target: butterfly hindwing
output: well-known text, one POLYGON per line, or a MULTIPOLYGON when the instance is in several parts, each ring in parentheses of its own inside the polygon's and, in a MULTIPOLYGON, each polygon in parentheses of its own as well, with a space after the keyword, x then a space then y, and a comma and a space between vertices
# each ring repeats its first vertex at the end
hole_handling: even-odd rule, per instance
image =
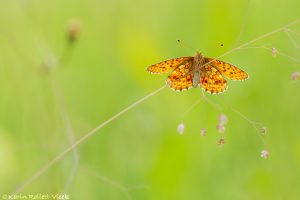
POLYGON ((211 65, 207 64, 201 68, 200 75, 200 87, 201 87, 207 92, 214 94, 220 93, 224 92, 227 88, 227 82, 219 71, 211 65))
POLYGON ((168 77, 166 81, 166 82, 168 86, 176 91, 181 91, 186 90, 192 87, 193 85, 192 79, 192 75, 190 73, 192 64, 190 63, 186 63, 185 65, 181 65, 174 70, 168 77))

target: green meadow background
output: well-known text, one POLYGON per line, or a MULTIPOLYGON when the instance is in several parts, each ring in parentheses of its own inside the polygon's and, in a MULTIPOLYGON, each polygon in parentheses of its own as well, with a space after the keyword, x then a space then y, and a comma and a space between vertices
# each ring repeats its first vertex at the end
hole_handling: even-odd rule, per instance
MULTIPOLYGON (((153 0, 149 1, 127 0, 0 0, 0 198, 5 199, 4 195, 13 194, 19 187, 72 143, 115 114, 141 98, 163 86, 167 75, 152 75, 146 72, 146 67, 157 62, 176 57, 194 55, 195 51, 177 43, 177 38, 210 57, 217 57, 234 48, 300 18, 300 0, 275 1, 243 0, 208 1, 186 0, 153 0), (71 42, 68 37, 70 27, 79 32, 71 42)), ((190 110, 192 105, 201 98, 202 93, 199 88, 179 93, 166 88, 107 125, 70 152, 24 188, 19 194, 26 195, 46 194, 50 195, 61 194, 69 195, 69 199, 80 199, 177 200, 222 199, 231 200, 300 199, 300 82, 290 80, 291 73, 300 70, 300 22, 283 31, 271 35, 246 47, 261 47, 236 51, 221 58, 240 67, 250 74, 250 79, 243 82, 229 81, 229 89, 221 95, 206 95, 208 101, 202 101, 190 110), (225 144, 222 148, 216 145, 221 136, 216 127, 220 113, 228 115, 228 123, 224 134, 225 144), (254 126, 235 111, 251 120, 260 122, 267 127, 267 134, 262 141, 254 126), (176 130, 179 123, 185 123, 184 135, 180 135, 176 130), (261 158, 260 153, 265 148, 271 153, 268 159, 261 158), (280 54, 275 57, 264 47, 277 49, 280 54), (205 138, 200 135, 200 128, 208 129, 205 138)))

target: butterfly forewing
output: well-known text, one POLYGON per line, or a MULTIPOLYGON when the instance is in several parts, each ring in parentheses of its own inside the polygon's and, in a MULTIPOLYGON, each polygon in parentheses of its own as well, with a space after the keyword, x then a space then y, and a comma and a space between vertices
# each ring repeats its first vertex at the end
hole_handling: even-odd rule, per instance
POLYGON ((248 78, 248 74, 244 71, 230 64, 216 59, 210 58, 206 58, 208 63, 209 62, 212 65, 219 71, 224 75, 230 79, 233 80, 244 80, 248 78))
POLYGON ((166 73, 179 66, 193 61, 193 57, 179 57, 181 58, 176 58, 168 60, 152 65, 147 68, 147 71, 154 74, 161 74, 166 73))
POLYGON ((227 82, 219 71, 211 65, 209 63, 201 68, 200 77, 200 87, 201 87, 207 92, 214 94, 220 93, 224 92, 227 88, 227 82))

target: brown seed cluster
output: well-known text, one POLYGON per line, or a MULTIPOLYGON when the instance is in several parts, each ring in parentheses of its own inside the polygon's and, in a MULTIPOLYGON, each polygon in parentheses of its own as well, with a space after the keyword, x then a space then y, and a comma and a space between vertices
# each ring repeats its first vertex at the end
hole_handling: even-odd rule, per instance
POLYGON ((79 21, 77 20, 71 20, 68 25, 67 30, 67 32, 68 42, 72 44, 73 43, 78 40, 79 35, 81 30, 81 25, 79 21))

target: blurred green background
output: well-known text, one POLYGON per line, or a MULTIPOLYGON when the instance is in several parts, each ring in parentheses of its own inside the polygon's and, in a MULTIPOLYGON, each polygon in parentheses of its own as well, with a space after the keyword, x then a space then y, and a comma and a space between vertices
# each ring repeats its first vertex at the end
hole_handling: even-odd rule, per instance
MULTIPOLYGON (((11 194, 25 181, 77 139, 113 115, 137 100, 163 86, 167 75, 151 75, 144 70, 147 66, 169 58, 194 55, 194 51, 177 43, 179 38, 210 57, 217 57, 235 47, 299 18, 300 0, 275 1, 205 0, 170 1, 160 0, 145 1, 123 0, 103 1, 85 0, 0 0, 0 194, 11 194), (71 25, 80 32, 77 40, 70 43, 67 36, 71 25)), ((271 52, 262 48, 253 48, 237 51, 221 58, 242 68, 250 74, 250 79, 244 82, 229 81, 229 89, 221 95, 205 95, 209 100, 217 104, 219 110, 204 100, 185 114, 201 96, 201 89, 193 89, 179 94, 167 88, 136 107, 109 124, 72 151, 25 188, 21 194, 68 194, 70 199, 225 199, 300 199, 300 97, 299 82, 290 80, 291 72, 299 71, 300 23, 284 31, 272 35, 248 46, 274 47, 279 51, 295 59, 282 55, 272 56, 271 52), (229 119, 224 137, 226 142, 221 149, 216 143, 221 137, 216 128, 218 115, 225 112, 229 119), (236 113, 234 108, 252 120, 261 122, 269 129, 264 144, 251 124, 236 113), (186 125, 184 135, 177 134, 177 125, 182 122, 186 125), (271 153, 268 159, 260 158, 260 152, 265 148, 271 153), (202 127, 208 129, 205 137, 199 136, 202 127)))

